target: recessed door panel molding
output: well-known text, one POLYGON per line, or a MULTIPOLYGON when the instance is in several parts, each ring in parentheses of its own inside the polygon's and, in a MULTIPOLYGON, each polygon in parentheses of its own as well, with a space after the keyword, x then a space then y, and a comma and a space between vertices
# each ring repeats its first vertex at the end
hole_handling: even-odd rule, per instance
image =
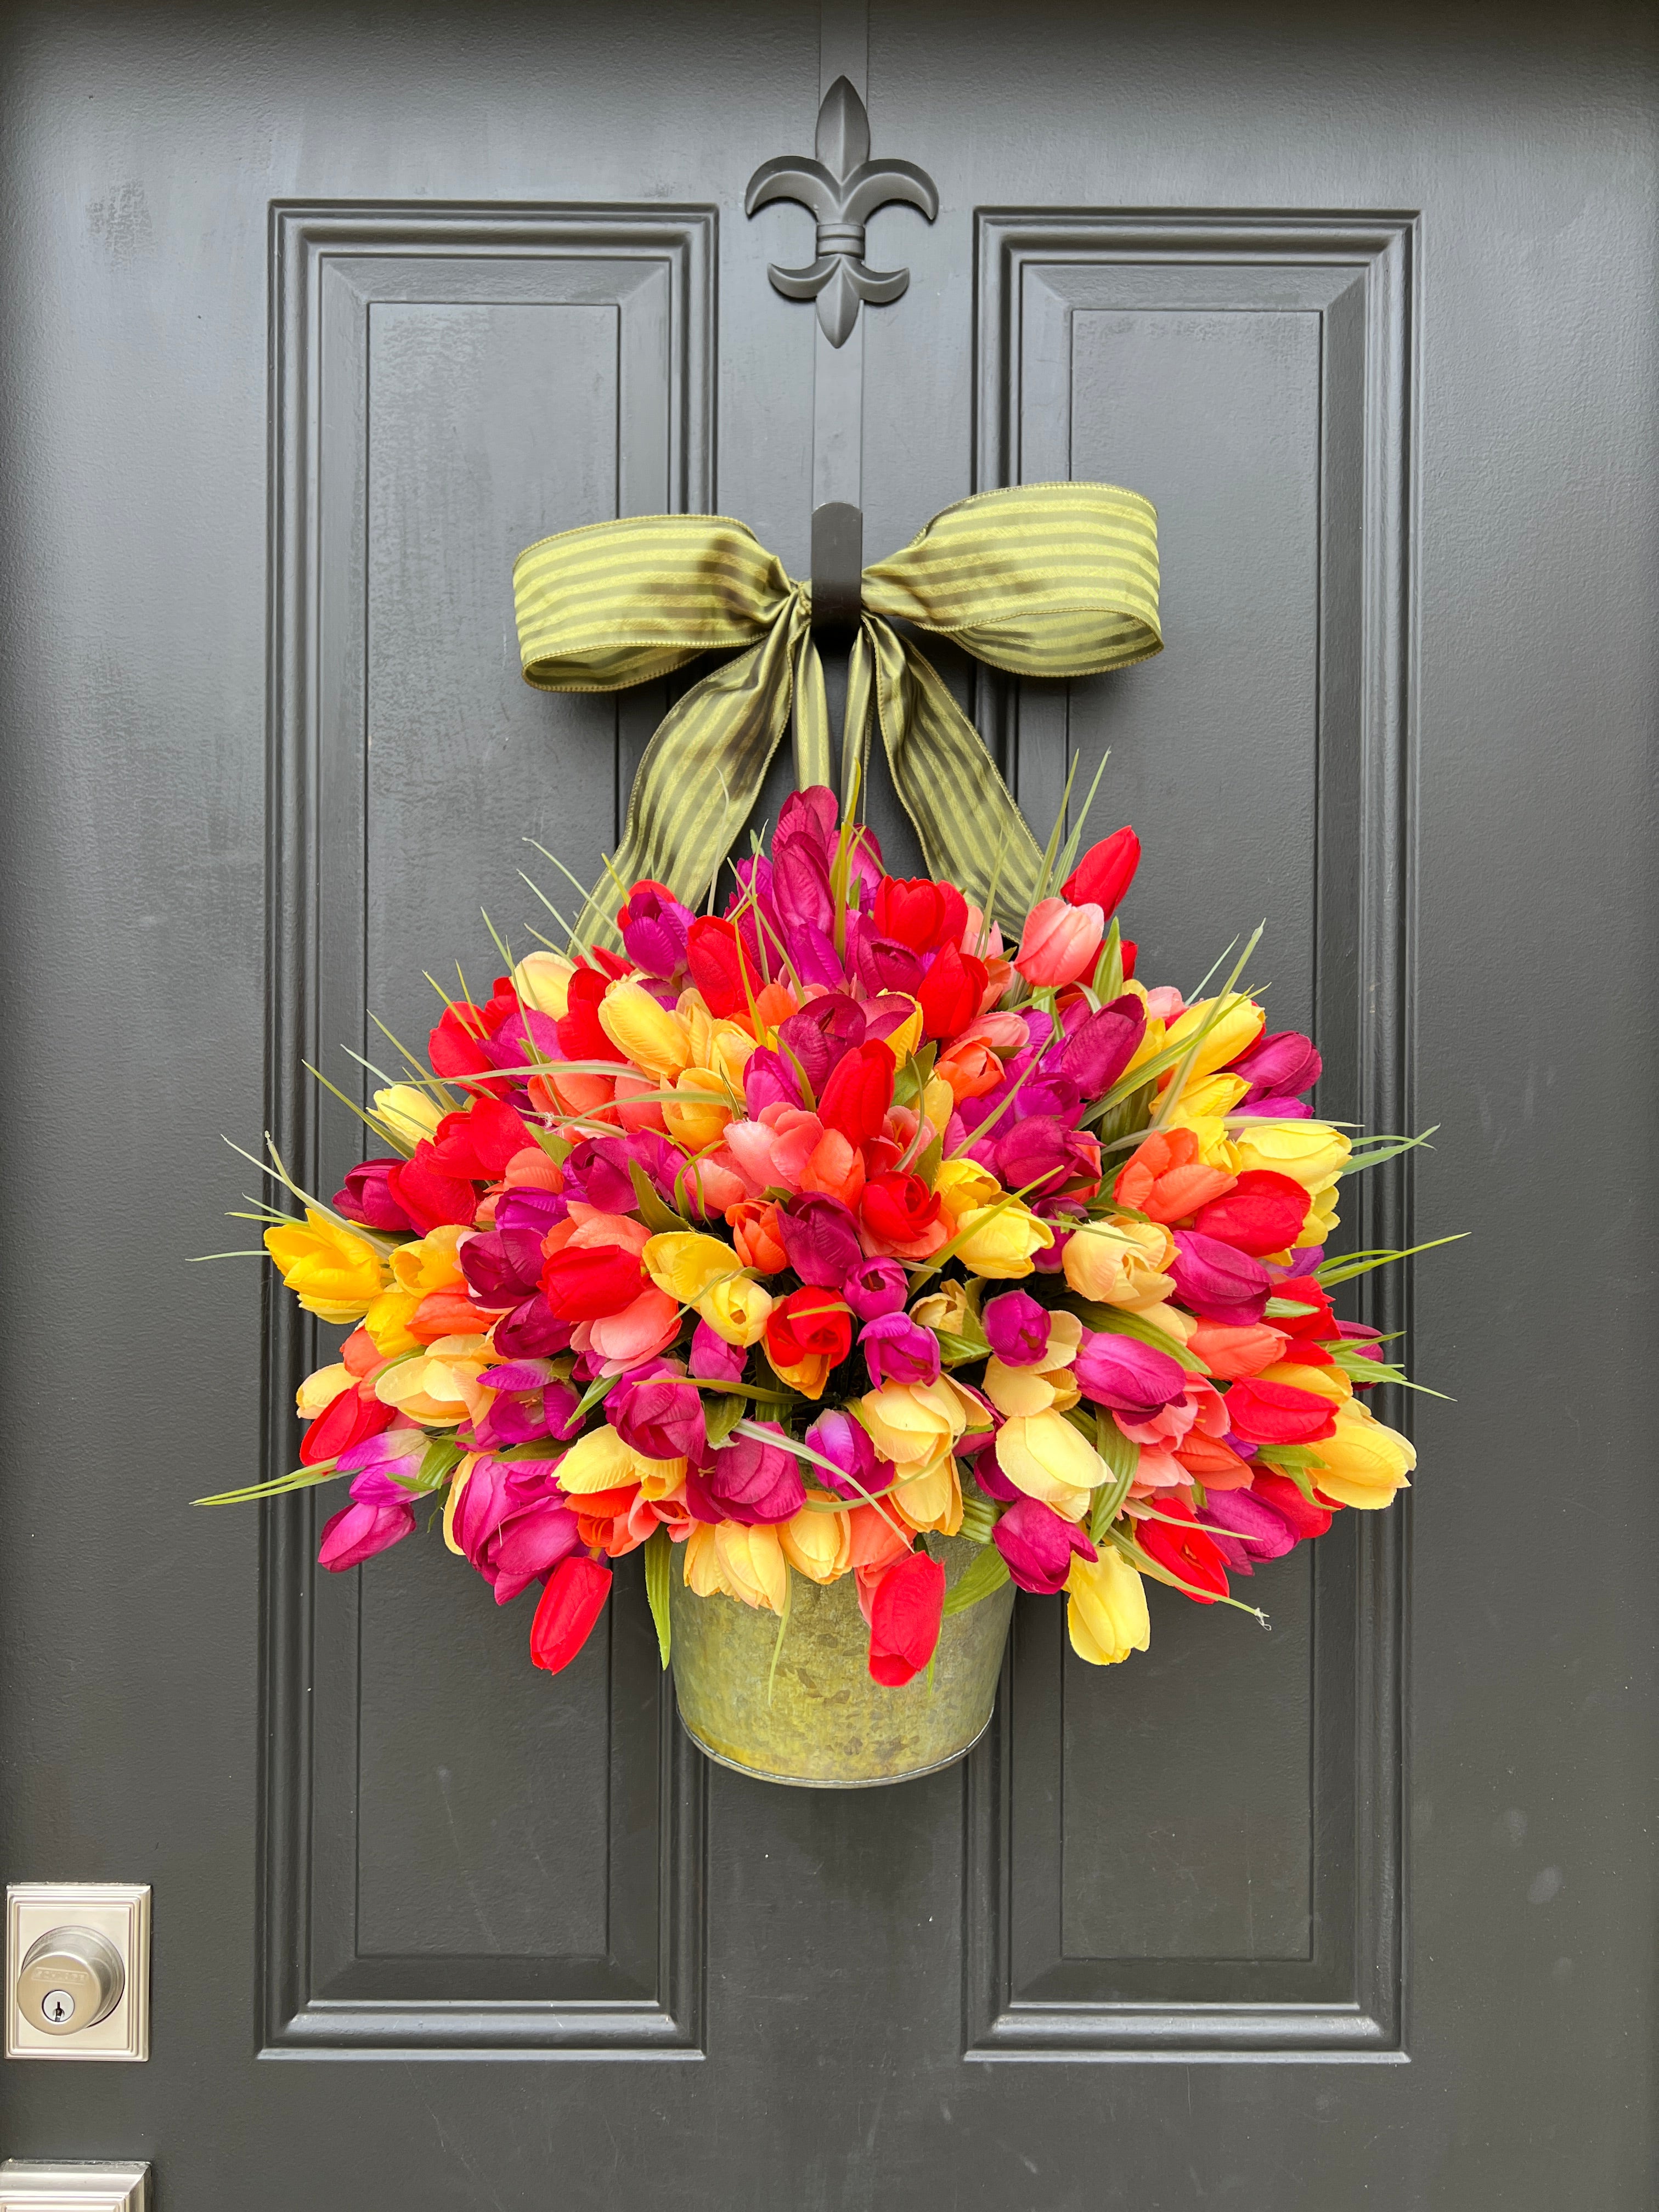
MULTIPOLYGON (((549 700, 521 685, 512 647, 511 560, 533 538, 619 515, 712 507, 714 212, 698 208, 302 205, 273 209, 269 1123, 302 1183, 330 1191, 361 1150, 359 1125, 295 1070, 306 1060, 361 1097, 342 1046, 388 1066, 374 1014, 414 1044, 434 1018, 409 976, 462 951, 484 987, 499 963, 477 908, 528 951, 533 836, 591 875, 619 834, 618 805, 664 698, 549 700)), ((645 1607, 624 1566, 605 1635, 556 1680, 528 1665, 529 1595, 498 1613, 488 1586, 412 1540, 389 1575, 319 1573, 313 1561, 329 1492, 268 1506, 262 1566, 264 1705, 263 2052, 270 2057, 388 2052, 696 2057, 701 2041, 702 1772, 675 1724, 645 1607)), ((271 1299, 265 1456, 271 1473, 293 1464, 295 1382, 317 1359, 314 1330, 271 1299)))
MULTIPOLYGON (((1415 219, 1413 216, 1018 210, 979 215, 975 488, 1097 476, 1133 485, 1159 506, 1169 654, 1106 685, 981 684, 981 704, 1027 815, 1044 835, 1074 767, 1073 805, 1109 749, 1095 833, 1133 818, 1156 861, 1135 917, 1145 973, 1191 989, 1241 914, 1268 913, 1271 1025, 1312 1028, 1326 1054, 1320 1109, 1376 1128, 1409 1129, 1413 574, 1411 514, 1415 219)), ((964 2041, 972 2057, 1402 2057, 1404 2032, 1403 1627, 1407 1511, 1344 1516, 1329 1535, 1239 1587, 1273 1618, 1275 1636, 1153 1592, 1153 1650, 1129 1669, 1100 1674, 1070 1656, 1059 1607, 1020 1607, 994 1728, 969 1773, 964 2041), (1217 1670, 1210 1721, 1249 1784, 1222 1805, 1184 1775, 1206 1669, 1217 1670)), ((1409 1173, 1401 1161, 1345 1187, 1344 1244, 1409 1243, 1409 1173)), ((1381 1276, 1359 1310, 1388 1330, 1408 1325, 1409 1281, 1381 1276)))

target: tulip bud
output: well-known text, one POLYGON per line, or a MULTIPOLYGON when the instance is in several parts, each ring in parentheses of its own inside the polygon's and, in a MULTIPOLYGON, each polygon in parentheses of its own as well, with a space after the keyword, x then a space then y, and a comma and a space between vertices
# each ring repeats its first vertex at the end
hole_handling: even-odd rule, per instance
POLYGON ((1022 1496, 1000 1516, 992 1537, 1008 1567, 1011 1577, 1020 1589, 1037 1595, 1052 1595, 1064 1589, 1074 1556, 1093 1562, 1098 1556, 1095 1547, 1082 1529, 1035 1498, 1022 1496))
POLYGON ((1030 911, 1014 965, 1034 988, 1057 988, 1079 980, 1091 970, 1104 932, 1104 915, 1098 904, 1072 905, 1061 897, 1042 900, 1030 911))
POLYGON ((854 1312, 865 1322, 901 1310, 904 1305, 908 1279, 900 1261, 890 1257, 878 1256, 857 1261, 841 1281, 842 1292, 854 1312))
POLYGON ((805 1431, 804 1443, 823 1460, 831 1462, 837 1473, 819 1466, 816 1476, 842 1498, 850 1501, 861 1499, 884 1486, 878 1478, 876 1449, 867 1431, 848 1412, 837 1408, 820 1413, 805 1431))
POLYGON ((1146 1650, 1150 1641, 1150 1625, 1142 1577, 1114 1546, 1107 1545, 1094 1561, 1074 1557, 1066 1577, 1068 1630, 1073 1650, 1088 1663, 1100 1665, 1121 1662, 1132 1650, 1146 1650))
POLYGON ((1123 898, 1136 873, 1141 855, 1141 845, 1133 829, 1126 825, 1091 848, 1063 886, 1063 896, 1073 905, 1094 903, 1109 917, 1123 898))
POLYGON ((538 1603, 531 1632, 531 1656, 534 1665, 551 1672, 562 1671, 580 1652, 607 1600, 611 1581, 611 1569, 585 1554, 567 1557, 554 1571, 538 1603))
POLYGON ((901 1312, 893 1312, 868 1322, 860 1332, 859 1343, 865 1355, 872 1387, 879 1389, 884 1383, 929 1384, 937 1381, 940 1372, 939 1346, 934 1334, 901 1312))
POLYGON ((1186 1396, 1187 1374, 1176 1359, 1134 1337, 1109 1331, 1085 1332, 1073 1368, 1079 1390, 1085 1397, 1138 1423, 1151 1420, 1159 1407, 1181 1403, 1186 1396))
POLYGON ((1048 1347, 1050 1319, 1048 1310, 1024 1291, 1014 1291, 994 1297, 984 1305, 982 1320, 985 1334, 994 1354, 1008 1367, 1033 1366, 1042 1359, 1048 1347))
POLYGON ((873 1680, 888 1686, 900 1686, 915 1678, 930 1662, 939 1640, 945 1587, 945 1569, 925 1553, 910 1552, 886 1571, 872 1595, 869 1611, 871 1637, 868 1667, 873 1680))
POLYGON ((1176 1251, 1170 1269, 1180 1297, 1203 1320, 1247 1325, 1261 1321, 1273 1284, 1259 1261, 1194 1231, 1174 1231, 1176 1251))

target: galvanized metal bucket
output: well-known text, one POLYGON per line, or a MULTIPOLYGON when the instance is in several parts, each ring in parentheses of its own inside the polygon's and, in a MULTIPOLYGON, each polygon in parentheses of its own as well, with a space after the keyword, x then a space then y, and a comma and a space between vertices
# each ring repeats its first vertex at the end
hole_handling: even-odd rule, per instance
MULTIPOLYGON (((965 1755, 989 1724, 1012 1607, 1012 1583, 945 1620, 932 1670, 901 1689, 884 1687, 868 1674, 868 1636, 851 1574, 825 1587, 793 1577, 790 1614, 773 1673, 778 1618, 721 1595, 702 1598, 685 1587, 678 1558, 670 1578, 672 1662, 680 1717, 692 1740, 715 1761, 758 1778, 806 1788, 859 1788, 895 1783, 933 1771, 965 1755)), ((960 1539, 928 1540, 953 1586, 981 1548, 960 1539)))

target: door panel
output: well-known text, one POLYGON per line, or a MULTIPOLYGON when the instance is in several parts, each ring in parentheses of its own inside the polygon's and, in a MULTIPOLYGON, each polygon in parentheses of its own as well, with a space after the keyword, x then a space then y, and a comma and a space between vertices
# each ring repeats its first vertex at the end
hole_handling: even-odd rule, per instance
MULTIPOLYGON (((4 175, 3 854, 8 1542, 0 1551, 0 1859, 8 1879, 148 1879, 155 1885, 154 2056, 143 2068, 9 2065, 0 2074, 0 2154, 153 2158, 159 2212, 323 2208, 1097 2206, 1637 2212, 1654 2198, 1652 1492, 1645 1413, 1654 1047, 1638 992, 1652 927, 1656 33, 1645 18, 1595 5, 1573 18, 1467 0, 1349 25, 1323 9, 883 6, 456 9, 39 5, 0 9, 4 175), (550 699, 519 682, 509 612, 512 556, 540 534, 616 514, 717 508, 805 572, 814 483, 854 465, 875 558, 972 489, 1074 474, 1133 483, 1159 506, 1169 651, 1111 680, 1006 687, 941 648, 1040 832, 1109 748, 1098 827, 1133 819, 1149 849, 1133 914, 1146 970, 1191 986, 1234 932, 1267 917, 1274 1023, 1316 1024, 1328 1112, 1400 1129, 1439 1121, 1436 1148, 1344 1209, 1354 1243, 1472 1231, 1380 1291, 1373 1312, 1412 1334, 1421 1474, 1407 1505, 1258 1575, 1273 1632, 1155 1594, 1152 1652, 1102 1675, 1069 1656, 1058 1608, 1021 1603, 993 1735, 964 1768, 883 1792, 791 1793, 704 1765, 678 1729, 636 1581, 567 1675, 529 1669, 526 1620, 426 1540, 344 1578, 315 1574, 316 1504, 193 1515, 186 1500, 293 1462, 292 1387, 310 1346, 245 1261, 206 1268, 260 1127, 327 1180, 352 1157, 351 1117, 295 1071, 422 1036, 457 957, 472 984, 496 970, 480 906, 520 951, 564 890, 532 837, 591 878, 667 692, 550 699), (862 78, 878 155, 921 163, 942 206, 875 216, 870 259, 913 279, 836 357, 764 271, 805 258, 801 209, 741 210, 757 163, 809 149, 820 94, 842 67, 862 78)), ((872 808, 896 862, 912 848, 881 789, 872 808)))

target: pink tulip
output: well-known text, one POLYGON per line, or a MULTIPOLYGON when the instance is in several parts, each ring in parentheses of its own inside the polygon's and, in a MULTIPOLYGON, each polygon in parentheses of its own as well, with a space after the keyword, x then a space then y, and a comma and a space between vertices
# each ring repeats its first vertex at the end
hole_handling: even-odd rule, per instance
POLYGON ((1054 988, 1082 979, 1094 966, 1104 932, 1105 920, 1102 908, 1092 902, 1073 907, 1060 897, 1042 900, 1030 910, 1014 965, 1033 988, 1054 988))

